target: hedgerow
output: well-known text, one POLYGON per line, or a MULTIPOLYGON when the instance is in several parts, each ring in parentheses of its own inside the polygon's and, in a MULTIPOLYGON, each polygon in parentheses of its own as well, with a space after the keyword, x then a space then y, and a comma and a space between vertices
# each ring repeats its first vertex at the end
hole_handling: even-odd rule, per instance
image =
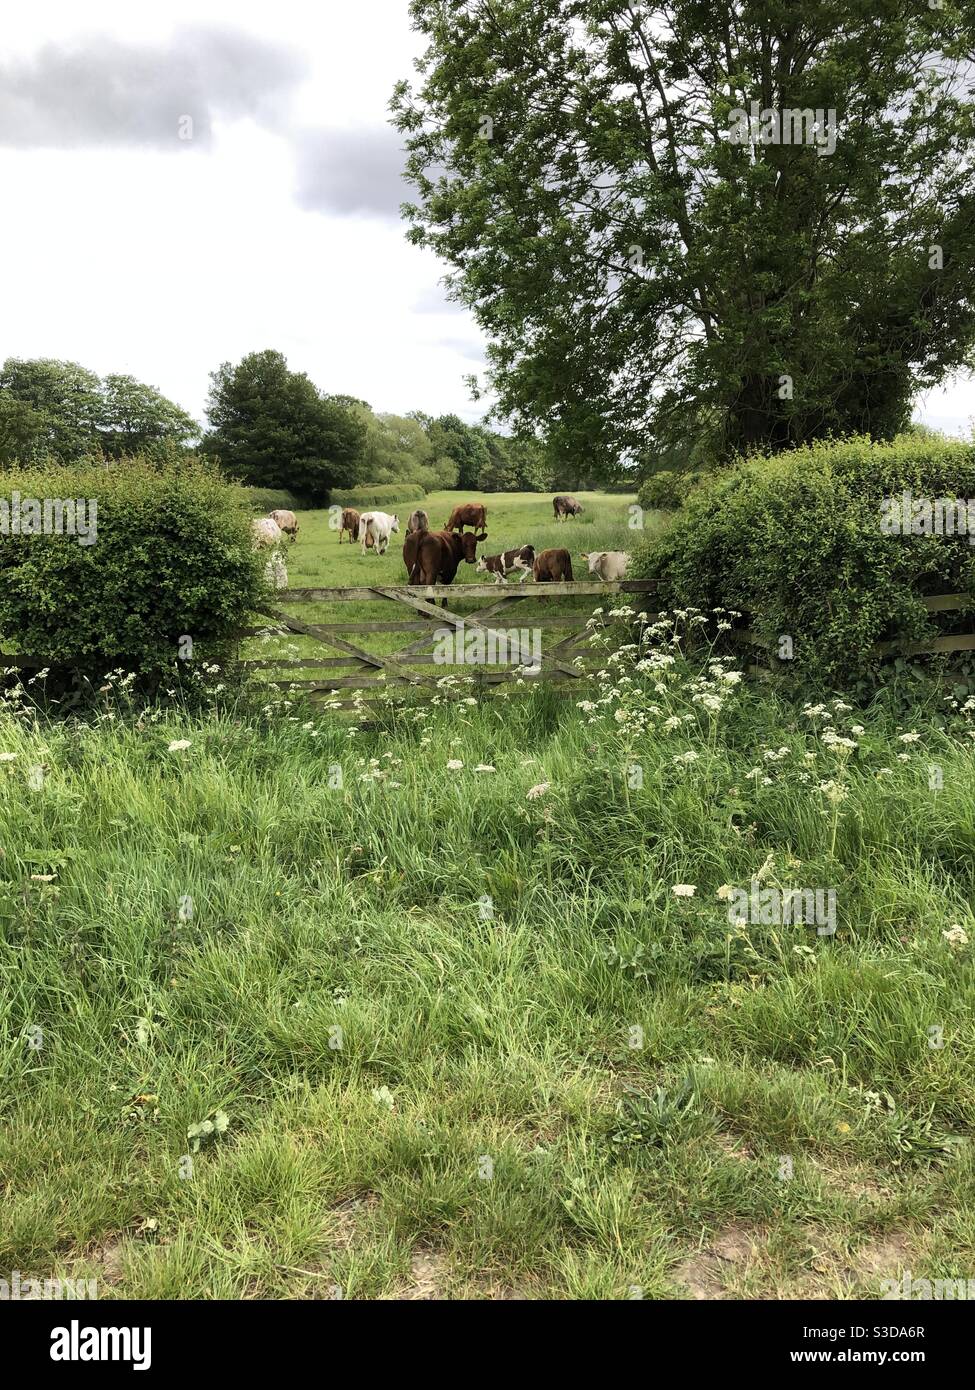
POLYGON ((233 490, 236 503, 253 517, 266 516, 274 509, 280 509, 296 511, 307 505, 293 492, 283 489, 264 488, 241 485, 234 485, 233 490))
POLYGON ((160 471, 145 459, 129 459, 107 466, 99 462, 5 473, 0 484, 0 514, 15 501, 22 512, 24 499, 84 499, 86 516, 95 502, 94 527, 89 537, 66 534, 9 534, 0 534, 0 637, 21 652, 45 657, 53 665, 104 670, 121 659, 127 670, 147 671, 169 666, 188 650, 186 637, 210 652, 223 651, 264 593, 261 559, 252 552, 248 520, 238 507, 233 492, 213 467, 194 458, 160 471))
POLYGON ((914 500, 975 499, 975 447, 959 442, 904 436, 885 444, 859 437, 804 447, 788 453, 744 461, 708 487, 694 491, 667 532, 638 549, 630 570, 636 576, 659 578, 661 605, 694 605, 708 612, 718 606, 740 612, 759 637, 777 649, 783 636, 790 637, 795 670, 828 684, 841 685, 877 674, 878 658, 873 646, 884 639, 929 637, 938 631, 923 604, 923 596, 946 592, 974 593, 972 548, 967 535, 891 534, 884 530, 883 499, 910 494, 914 500))
POLYGON ((388 483, 360 486, 356 488, 338 491, 332 495, 332 503, 359 509, 375 508, 411 502, 421 502, 426 495, 426 489, 419 481, 407 481, 403 483, 388 483))

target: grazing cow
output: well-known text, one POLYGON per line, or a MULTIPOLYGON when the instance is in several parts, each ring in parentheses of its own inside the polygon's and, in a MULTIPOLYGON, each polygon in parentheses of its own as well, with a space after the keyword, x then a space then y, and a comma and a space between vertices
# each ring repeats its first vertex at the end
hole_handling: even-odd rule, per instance
POLYGON ((275 521, 283 533, 290 535, 292 543, 296 540, 299 528, 296 516, 292 510, 276 509, 269 513, 271 519, 275 521))
POLYGON ((554 515, 556 520, 564 520, 570 516, 577 516, 583 512, 583 508, 574 497, 566 495, 558 495, 553 500, 554 515))
POLYGON ((480 573, 492 573, 495 577, 495 582, 503 584, 507 582, 506 576, 513 571, 518 570, 522 572, 519 582, 524 582, 531 571, 535 556, 534 546, 526 545, 518 549, 511 550, 495 556, 482 556, 477 560, 476 571, 480 573))
POLYGON ((283 537, 283 533, 277 523, 268 516, 251 521, 252 549, 269 548, 281 544, 283 537))
POLYGON ((369 537, 374 541, 377 554, 384 555, 388 546, 391 533, 399 531, 398 516, 378 511, 372 511, 361 514, 358 532, 362 543, 362 554, 365 554, 369 537))
POLYGON ((475 562, 477 544, 487 539, 486 533, 454 533, 446 531, 426 532, 408 534, 403 547, 403 557, 410 584, 451 584, 462 560, 471 565, 475 562))
POLYGON ((458 530, 462 531, 465 526, 469 526, 478 531, 486 532, 486 507, 482 504, 468 503, 455 506, 444 526, 444 531, 451 532, 458 530))
POLYGON ((560 548, 543 550, 535 559, 533 567, 533 576, 536 583, 573 581, 571 559, 568 550, 560 548))
POLYGON ((339 535, 339 542, 341 546, 343 534, 348 530, 351 543, 358 540, 358 531, 360 519, 360 513, 355 508, 343 508, 341 514, 341 525, 339 535))
POLYGON ((425 510, 417 509, 410 515, 407 527, 408 533, 427 531, 429 528, 429 519, 428 514, 425 510))
POLYGON ((605 581, 617 581, 624 578, 629 556, 627 552, 610 551, 608 552, 598 552, 582 553, 582 557, 587 563, 590 576, 605 581))

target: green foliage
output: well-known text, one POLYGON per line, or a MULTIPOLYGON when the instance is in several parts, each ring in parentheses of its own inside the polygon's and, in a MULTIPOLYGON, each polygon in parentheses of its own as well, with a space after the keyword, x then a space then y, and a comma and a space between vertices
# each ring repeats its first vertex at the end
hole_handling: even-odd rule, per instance
POLYGON ((701 470, 693 470, 681 473, 676 473, 670 470, 660 470, 649 477, 642 483, 638 495, 638 504, 647 509, 670 509, 675 510, 681 507, 694 489, 709 479, 712 475, 701 470))
POLYGON ((225 472, 236 480, 253 486, 290 489, 319 502, 327 502, 333 489, 352 486, 360 475, 360 458, 366 435, 365 427, 348 398, 332 398, 321 394, 306 374, 289 371, 284 355, 271 349, 247 355, 236 366, 225 362, 212 376, 206 412, 211 428, 204 441, 204 450, 219 461, 225 472))
POLYGON ((457 415, 447 414, 429 422, 428 431, 431 447, 436 457, 450 459, 455 467, 453 482, 445 482, 442 486, 468 490, 477 488, 483 471, 491 462, 485 438, 481 432, 465 424, 457 415))
POLYGON ((11 391, 0 389, 0 468, 6 467, 18 461, 27 464, 44 457, 49 450, 53 425, 49 415, 17 397, 11 391))
POLYGON ((718 606, 750 615, 750 625, 775 651, 783 635, 792 637, 794 669, 824 683, 840 686, 877 673, 873 644, 893 637, 924 638, 935 631, 921 596, 946 592, 975 592, 975 554, 966 536, 884 534, 882 502, 909 491, 915 499, 975 498, 975 447, 938 438, 903 436, 885 445, 859 438, 801 448, 772 458, 753 457, 688 497, 677 521, 657 540, 649 542, 633 556, 632 574, 661 579, 661 606, 693 604, 706 611, 718 606))
POLYGON ((426 491, 452 486, 456 478, 457 468, 449 458, 437 456, 421 420, 411 416, 404 417, 388 413, 375 414, 367 407, 360 406, 356 411, 365 426, 365 439, 362 451, 360 478, 367 486, 384 485, 410 486, 418 482, 426 491))
MULTIPOLYGON (((131 376, 110 374, 104 378, 102 413, 100 423, 103 451, 110 459, 139 454, 152 455, 156 443, 184 444, 200 433, 197 424, 188 414, 163 396, 153 387, 141 383, 131 376)), ((165 450, 159 455, 164 461, 167 457, 165 450)))
POLYGON ((680 480, 676 474, 669 470, 662 470, 653 475, 642 484, 638 493, 638 502, 644 509, 676 509, 683 503, 683 489, 679 486, 680 480))
POLYGON ((408 172, 417 189, 408 239, 433 250, 453 267, 455 296, 470 304, 489 339, 489 377, 505 419, 544 426, 557 458, 608 471, 618 458, 640 453, 649 433, 661 449, 678 449, 707 422, 724 457, 756 447, 775 450, 822 436, 866 432, 888 439, 905 423, 914 393, 964 362, 975 341, 975 224, 970 193, 975 137, 971 7, 907 5, 890 0, 818 0, 807 13, 771 0, 641 7, 584 0, 412 0, 413 26, 427 42, 417 84, 398 83, 393 108, 409 152, 408 172), (786 128, 786 139, 750 138, 739 120, 753 102, 775 113, 836 112, 820 130, 786 128))
POLYGON ((518 438, 501 435, 481 426, 475 429, 485 448, 486 460, 478 476, 477 491, 488 492, 547 490, 551 484, 551 469, 546 448, 539 440, 533 437, 518 438))
MULTIPOLYGON (((972 1180, 975 715, 957 710, 945 729, 943 691, 899 726, 879 701, 866 710, 829 706, 838 731, 858 743, 849 757, 819 736, 823 725, 758 682, 742 681, 714 714, 698 698, 715 684, 705 652, 643 673, 627 660, 611 680, 465 703, 467 685, 439 693, 423 719, 370 706, 364 720, 283 694, 279 711, 227 697, 205 713, 138 703, 128 718, 107 693, 92 719, 29 721, 0 699, 0 961, 3 1214, 0 1267, 103 1278, 108 1247, 117 1298, 321 1298, 334 1282, 345 1298, 398 1298, 413 1284, 478 1300, 504 1290, 538 1299, 665 1299, 705 1292, 729 1298, 877 1297, 891 1242, 918 1277, 969 1271, 975 1203, 972 1180), (755 875, 778 888, 837 886, 838 932, 822 937, 810 925, 731 925, 723 886, 748 888, 755 875), (703 950, 728 953, 728 973, 701 969, 703 950), (201 1138, 194 1180, 176 1160, 201 1138), (844 784, 837 817, 819 785, 844 784), (608 703, 580 711, 579 697, 603 690, 608 703), (943 788, 930 788, 930 762, 943 766, 943 788), (190 921, 177 914, 182 893, 194 901, 190 921)), ((518 499, 524 517, 541 518, 547 499, 518 499)), ((345 545, 341 561, 361 574, 364 561, 345 545)))
POLYGON ((187 1127, 187 1135, 191 1153, 198 1153, 202 1146, 220 1138, 227 1132, 230 1123, 229 1118, 225 1111, 218 1109, 202 1121, 187 1127))
POLYGON ((0 499, 18 490, 22 498, 92 498, 97 505, 95 543, 86 545, 70 535, 8 535, 0 538, 0 635, 23 651, 50 659, 51 663, 103 670, 124 658, 129 669, 171 668, 179 654, 180 639, 188 636, 206 651, 216 651, 231 638, 263 595, 262 564, 251 549, 248 525, 231 490, 213 469, 193 458, 160 471, 149 461, 134 458, 111 467, 91 462, 5 474, 0 499))
POLYGON ((102 382, 96 374, 75 363, 46 359, 8 359, 0 372, 0 466, 37 463, 49 458, 63 463, 88 458, 100 452, 110 459, 137 452, 165 463, 181 455, 186 445, 199 433, 198 425, 188 414, 156 390, 127 375, 109 375, 102 382))

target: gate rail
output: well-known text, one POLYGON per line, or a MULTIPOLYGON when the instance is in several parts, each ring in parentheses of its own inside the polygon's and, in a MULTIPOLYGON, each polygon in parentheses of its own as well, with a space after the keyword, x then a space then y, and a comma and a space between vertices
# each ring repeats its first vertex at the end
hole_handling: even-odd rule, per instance
MULTIPOLYGON (((381 687, 435 691, 443 674, 474 674, 479 686, 497 686, 517 680, 546 682, 567 688, 586 674, 580 663, 592 633, 591 610, 529 616, 525 608, 568 598, 607 599, 620 596, 653 594, 657 581, 641 580, 605 582, 585 580, 545 584, 391 585, 283 589, 277 597, 281 604, 308 603, 336 604, 385 602, 404 617, 375 621, 350 618, 344 621, 304 622, 280 608, 268 606, 259 611, 272 620, 266 627, 245 629, 237 635, 242 639, 282 631, 316 641, 338 654, 309 657, 242 659, 241 666, 255 670, 340 670, 352 673, 333 677, 270 680, 271 686, 300 689, 312 696, 333 696, 333 692, 381 687), (445 663, 427 648, 446 630, 483 633, 486 642, 503 643, 510 662, 485 668, 484 664, 445 663), (403 647, 385 654, 368 650, 347 635, 406 633, 414 637, 403 647), (518 630, 565 631, 569 634, 547 649, 528 650, 509 622, 518 613, 518 630), (459 604, 477 600, 481 605, 466 613, 456 611, 459 604), (421 669, 438 665, 438 675, 421 669)), ((361 704, 361 699, 335 701, 341 707, 361 704)))

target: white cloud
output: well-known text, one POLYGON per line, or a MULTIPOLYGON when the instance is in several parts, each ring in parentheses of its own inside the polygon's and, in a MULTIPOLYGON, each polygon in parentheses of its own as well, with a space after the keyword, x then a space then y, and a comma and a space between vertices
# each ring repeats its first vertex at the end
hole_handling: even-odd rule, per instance
MULTIPOLYGON (((0 175, 5 211, 0 237, 5 276, 0 355, 73 358, 100 372, 124 371, 149 381, 201 418, 211 369, 256 348, 277 347, 325 389, 364 397, 378 409, 448 411, 476 420, 486 405, 472 403, 463 380, 481 356, 482 337, 467 310, 446 300, 440 282, 446 270, 433 256, 407 244, 394 210, 411 192, 399 179, 398 136, 386 124, 394 81, 410 74, 422 42, 410 29, 406 0, 314 4, 301 0, 173 0, 156 7, 116 0, 34 0, 29 6, 5 7, 2 72, 14 76, 0 92, 0 175), (180 143, 174 121, 193 114, 195 140, 180 143)), ((961 433, 975 415, 975 387, 964 375, 923 396, 915 417, 961 433)))
POLYGON ((20 74, 16 97, 0 103, 0 175, 7 214, 0 226, 0 249, 6 269, 0 357, 45 355, 78 360, 100 372, 125 371, 147 380, 201 418, 211 370, 250 351, 275 346, 324 389, 363 397, 380 410, 455 412, 472 421, 484 413, 463 384, 482 337, 468 314, 443 300, 441 262, 407 243, 394 209, 411 191, 398 183, 398 136, 386 123, 393 82, 410 75, 419 40, 410 32, 406 0, 372 0, 366 5, 169 0, 164 10, 108 0, 88 0, 85 6, 41 0, 5 15, 3 66, 20 74), (194 141, 179 141, 175 120, 186 104, 196 107, 194 141), (42 100, 59 76, 58 99, 42 100))

